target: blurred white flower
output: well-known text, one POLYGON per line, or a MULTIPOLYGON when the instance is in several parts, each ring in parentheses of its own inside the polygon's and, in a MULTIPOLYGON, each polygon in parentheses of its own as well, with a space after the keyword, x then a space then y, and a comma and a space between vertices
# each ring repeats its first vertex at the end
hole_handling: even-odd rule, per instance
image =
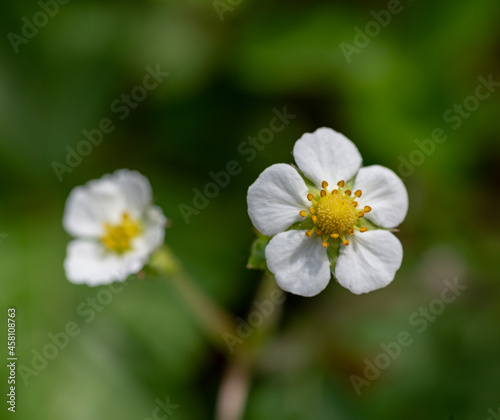
POLYGON ((321 128, 312 133, 306 133, 295 143, 293 154, 300 172, 292 166, 284 164, 276 164, 266 169, 249 189, 247 198, 249 215, 255 227, 264 235, 273 236, 265 251, 268 268, 274 275, 279 286, 285 291, 304 296, 314 296, 323 290, 330 281, 332 271, 340 284, 356 294, 366 293, 386 286, 392 281, 401 264, 403 253, 401 243, 388 229, 398 226, 405 219, 408 208, 408 195, 403 182, 393 171, 378 165, 361 168, 362 158, 356 146, 342 134, 328 128, 321 128))
POLYGON ((67 278, 74 283, 84 283, 93 286, 110 283, 116 280, 123 281, 129 276, 140 271, 147 262, 152 252, 163 244, 166 219, 161 208, 152 205, 152 190, 148 179, 136 171, 122 169, 74 189, 70 194, 67 200, 63 220, 63 226, 68 233, 76 238, 68 244, 64 266, 67 278))

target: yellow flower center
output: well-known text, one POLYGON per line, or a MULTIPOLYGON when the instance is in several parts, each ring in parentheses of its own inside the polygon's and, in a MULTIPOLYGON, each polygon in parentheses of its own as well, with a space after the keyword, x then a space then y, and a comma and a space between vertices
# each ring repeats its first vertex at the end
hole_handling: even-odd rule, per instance
POLYGON ((352 201, 337 194, 332 195, 330 194, 321 198, 316 208, 317 224, 322 232, 328 235, 336 233, 342 234, 348 230, 353 225, 356 220, 356 210, 352 204, 352 201))
POLYGON ((323 246, 327 248, 332 240, 340 238, 345 246, 349 245, 349 241, 346 236, 354 234, 355 229, 361 232, 365 232, 369 229, 361 225, 360 219, 367 213, 371 211, 371 207, 365 206, 362 208, 358 208, 357 198, 361 197, 362 191, 358 190, 353 194, 346 186, 345 181, 341 181, 337 184, 339 188, 332 190, 329 194, 327 190, 328 182, 322 181, 322 189, 316 196, 310 192, 306 198, 313 203, 309 210, 309 214, 304 210, 300 211, 300 215, 305 218, 311 218, 313 225, 313 229, 307 231, 306 234, 309 238, 314 234, 321 237, 323 246))
POLYGON ((131 243, 134 238, 138 236, 141 230, 140 223, 133 220, 127 212, 123 212, 121 219, 121 223, 116 225, 112 225, 109 223, 104 223, 104 229, 105 233, 101 240, 104 245, 110 250, 121 254, 132 249, 131 243))

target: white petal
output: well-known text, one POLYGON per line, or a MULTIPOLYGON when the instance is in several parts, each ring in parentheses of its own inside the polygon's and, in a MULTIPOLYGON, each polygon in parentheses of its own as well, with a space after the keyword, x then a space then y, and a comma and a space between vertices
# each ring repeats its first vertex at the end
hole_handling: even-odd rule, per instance
POLYGON ((78 284, 85 283, 91 286, 95 286, 103 284, 108 284, 116 280, 123 281, 129 276, 138 272, 144 266, 146 259, 133 256, 129 254, 120 255, 106 250, 105 247, 98 242, 83 240, 74 240, 69 243, 67 249, 67 255, 64 264, 66 275, 70 282, 78 284))
POLYGON ((98 237, 102 235, 104 222, 117 223, 126 207, 124 198, 114 183, 98 181, 99 182, 93 181, 85 186, 81 187, 76 187, 70 194, 67 200, 63 220, 63 225, 66 231, 73 236, 98 237))
POLYGON ((408 209, 408 194, 405 186, 401 179, 391 170, 387 168, 377 165, 360 168, 355 181, 353 190, 362 190, 362 196, 358 199, 359 207, 370 206, 373 210, 365 216, 379 226, 386 228, 390 228, 395 227, 402 223, 406 216, 408 209))
POLYGON ((74 189, 68 198, 63 219, 63 225, 67 232, 74 236, 93 237, 98 237, 102 235, 104 222, 115 224, 120 221, 123 213, 128 212, 134 220, 141 218, 144 212, 150 205, 152 199, 151 187, 147 178, 135 171, 123 169, 112 174, 108 174, 99 179, 91 181, 85 185, 74 189))
POLYGON ((150 205, 152 201, 152 189, 148 179, 137 171, 132 171, 127 169, 117 170, 114 174, 107 176, 109 180, 116 183, 124 196, 127 208, 131 216, 139 218, 143 214, 150 205))
POLYGON ((310 204, 307 200, 308 189, 304 181, 297 171, 292 166, 285 164, 275 164, 265 170, 249 188, 247 198, 248 212, 254 226, 264 235, 271 236, 283 231, 289 227, 294 223, 304 219, 299 214, 301 210, 305 210, 309 208, 310 204))
POLYGON ((284 290, 291 293, 307 297, 316 295, 326 288, 331 278, 330 265, 326 250, 321 244, 321 238, 310 238, 305 235, 306 231, 301 231, 293 230, 277 234, 268 244, 265 251, 267 264, 269 269, 274 275, 279 286, 284 290))
POLYGON ((335 275, 339 283, 344 287, 356 294, 367 293, 384 287, 391 283, 394 278, 396 271, 400 268, 403 255, 403 250, 400 241, 390 232, 383 230, 373 230, 363 233, 355 232, 353 237, 350 235, 351 243, 347 246, 341 245, 340 251, 335 270, 335 275))
POLYGON ((143 223, 143 233, 133 241, 131 254, 136 257, 141 258, 148 258, 151 253, 162 245, 163 245, 165 233, 165 226, 167 220, 164 215, 162 209, 156 206, 152 206, 146 213, 146 217, 143 223))
POLYGON ((296 162, 299 168, 304 174, 308 178, 317 186, 321 186, 322 181, 327 181, 330 186, 335 186, 341 180, 347 181, 353 177, 361 166, 362 160, 360 153, 354 143, 341 134, 329 128, 319 128, 313 133, 306 133, 295 143, 293 154, 296 162))

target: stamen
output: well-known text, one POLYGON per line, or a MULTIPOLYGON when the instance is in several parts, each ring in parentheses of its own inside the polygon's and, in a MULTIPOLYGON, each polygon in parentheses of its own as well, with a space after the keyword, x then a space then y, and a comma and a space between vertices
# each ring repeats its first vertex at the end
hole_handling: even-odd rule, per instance
POLYGON ((345 232, 349 228, 355 223, 357 213, 353 207, 350 200, 340 195, 328 195, 321 198, 316 208, 316 219, 313 219, 313 222, 328 235, 345 232))
POLYGON ((105 246, 110 250, 120 254, 122 254, 132 249, 132 245, 133 239, 139 235, 141 231, 141 225, 130 217, 130 215, 126 212, 123 211, 120 224, 114 225, 108 223, 104 223, 104 228, 105 234, 100 239, 105 246))
POLYGON ((362 193, 360 189, 353 191, 350 189, 344 189, 346 186, 346 181, 342 180, 337 183, 338 188, 332 190, 331 195, 327 189, 330 186, 326 180, 321 182, 322 189, 307 194, 307 198, 311 203, 309 209, 300 211, 300 216, 306 218, 311 218, 313 225, 310 229, 305 232, 308 238, 314 235, 322 237, 322 246, 326 248, 329 247, 329 238, 336 239, 340 238, 343 245, 346 246, 351 244, 346 235, 354 235, 354 231, 367 232, 368 228, 355 223, 373 209, 369 206, 365 206, 362 210, 358 208, 359 204, 357 198, 361 197, 362 193))

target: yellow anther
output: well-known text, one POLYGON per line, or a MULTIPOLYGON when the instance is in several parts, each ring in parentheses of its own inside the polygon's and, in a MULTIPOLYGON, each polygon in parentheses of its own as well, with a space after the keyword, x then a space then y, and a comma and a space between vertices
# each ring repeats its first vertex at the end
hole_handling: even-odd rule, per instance
POLYGON ((343 190, 346 184, 344 180, 340 180, 337 184, 339 188, 332 190, 330 195, 326 190, 329 185, 327 181, 322 181, 321 185, 323 189, 319 193, 319 197, 317 192, 307 194, 307 199, 312 202, 309 208, 309 216, 306 210, 300 210, 300 217, 311 217, 314 227, 310 230, 305 231, 306 236, 310 237, 314 234, 323 238, 322 246, 326 248, 330 245, 328 241, 329 237, 336 239, 340 238, 344 246, 348 246, 351 242, 345 237, 348 235, 353 235, 355 231, 367 232, 369 228, 356 226, 355 224, 358 219, 362 218, 373 209, 369 206, 364 206, 363 210, 357 210, 359 204, 356 198, 362 197, 362 191, 358 189, 354 192, 351 190, 343 190))
POLYGON ((341 234, 353 225, 356 220, 356 210, 352 205, 350 200, 340 195, 328 195, 321 198, 316 208, 316 214, 317 218, 314 222, 328 235, 335 233, 341 234))
POLYGON ((139 223, 134 221, 126 211, 122 215, 120 223, 116 225, 112 225, 109 223, 105 223, 104 226, 105 235, 100 238, 103 244, 110 250, 121 254, 132 249, 132 240, 139 235, 141 231, 141 227, 139 223))

